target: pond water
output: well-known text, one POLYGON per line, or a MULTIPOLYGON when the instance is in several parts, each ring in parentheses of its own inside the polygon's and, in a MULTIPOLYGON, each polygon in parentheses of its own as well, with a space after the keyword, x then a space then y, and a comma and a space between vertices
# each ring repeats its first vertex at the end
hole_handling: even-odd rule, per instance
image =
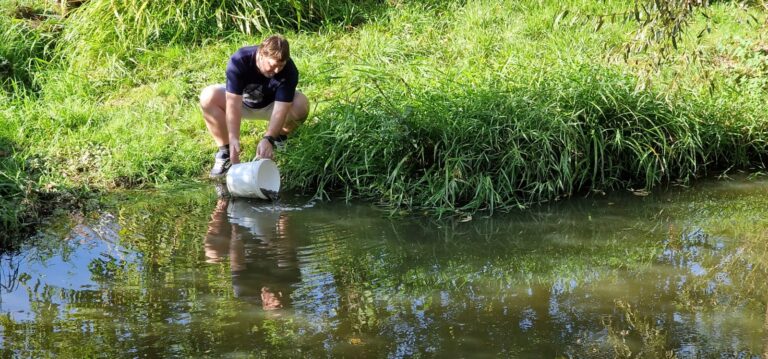
POLYGON ((519 212, 438 220, 421 217, 395 216, 372 205, 314 201, 286 194, 277 204, 262 201, 218 199, 210 183, 180 189, 122 193, 109 197, 107 209, 86 215, 60 215, 17 248, 6 249, 0 257, 0 352, 2 356, 43 357, 434 357, 759 357, 768 354, 768 311, 766 307, 768 259, 768 180, 756 176, 697 183, 693 188, 677 187, 643 197, 627 191, 572 199, 519 212))

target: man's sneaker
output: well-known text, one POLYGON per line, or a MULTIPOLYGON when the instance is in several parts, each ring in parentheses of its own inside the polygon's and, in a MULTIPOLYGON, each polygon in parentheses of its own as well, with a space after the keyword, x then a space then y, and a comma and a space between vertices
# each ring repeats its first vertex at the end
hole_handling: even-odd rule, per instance
POLYGON ((217 179, 225 175, 228 170, 231 166, 231 163, 229 158, 229 154, 219 151, 215 157, 215 162, 213 167, 210 172, 209 177, 213 179, 217 179))
POLYGON ((288 139, 287 135, 280 135, 274 142, 274 149, 279 152, 283 152, 286 150, 287 140, 288 139))

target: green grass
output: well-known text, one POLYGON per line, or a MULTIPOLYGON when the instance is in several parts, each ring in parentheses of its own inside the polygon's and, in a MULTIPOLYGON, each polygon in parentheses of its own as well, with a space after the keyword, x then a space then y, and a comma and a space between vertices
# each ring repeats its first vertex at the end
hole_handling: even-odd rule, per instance
MULTIPOLYGON (((0 103, 5 141, 18 150, 3 158, 2 188, 13 188, 3 208, 20 208, 13 202, 27 197, 20 183, 59 191, 102 190, 118 187, 143 187, 202 179, 210 164, 214 146, 205 129, 197 103, 198 91, 208 84, 223 82, 227 57, 240 46, 256 43, 271 31, 283 32, 291 39, 293 55, 301 72, 300 90, 309 95, 313 106, 310 120, 290 142, 290 151, 278 159, 286 187, 325 197, 340 195, 365 198, 390 206, 439 214, 518 208, 591 190, 650 188, 669 181, 688 181, 721 169, 763 166, 766 149, 766 52, 766 27, 745 26, 746 11, 731 3, 719 3, 710 10, 717 26, 700 44, 694 41, 697 31, 690 31, 682 50, 700 49, 703 66, 687 67, 683 50, 659 72, 648 75, 651 86, 643 87, 636 74, 642 69, 615 59, 637 25, 622 21, 606 22, 598 32, 588 16, 567 18, 556 25, 554 20, 567 8, 571 14, 620 13, 630 5, 624 2, 426 1, 295 2, 299 7, 286 11, 287 1, 258 2, 270 10, 248 20, 271 24, 246 34, 238 17, 217 22, 215 14, 256 11, 245 2, 186 1, 182 2, 92 0, 63 18, 51 15, 34 27, 29 20, 11 19, 12 5, 4 5, 0 21, 15 24, 5 29, 0 55, 13 54, 14 73, 6 76, 4 101, 0 103), (36 166, 24 166, 33 157, 36 166), (110 3, 120 8, 109 12, 110 3)), ((246 157, 253 154, 256 136, 245 136, 246 157)), ((243 132, 259 134, 264 124, 248 122, 243 132)), ((43 12, 53 14, 44 1, 25 0, 43 12)), ((641 63, 651 55, 636 54, 632 58, 641 63)), ((750 9, 760 20, 766 17, 762 11, 750 9)), ((691 29, 702 27, 702 18, 691 29)))
MULTIPOLYGON (((0 60, 0 90, 7 92, 15 91, 17 85, 32 86, 32 73, 36 64, 47 61, 49 50, 52 46, 53 40, 57 32, 56 25, 52 22, 47 22, 37 19, 28 20, 15 18, 23 15, 23 11, 15 11, 5 10, 10 14, 0 16, 0 60)), ((38 15, 42 18, 45 15, 38 15)))
POLYGON ((195 45, 208 40, 224 37, 234 32, 257 36, 279 29, 316 30, 322 26, 352 26, 366 22, 377 14, 381 6, 378 0, 349 0, 333 1, 311 0, 241 0, 237 1, 203 0, 162 1, 148 0, 89 0, 87 5, 73 12, 64 29, 60 54, 70 59, 70 66, 89 66, 89 61, 123 60, 123 66, 132 67, 131 57, 146 50, 169 45, 195 45))
MULTIPOLYGON (((453 211, 474 211, 480 209, 506 209, 568 196, 586 189, 604 190, 628 187, 647 188, 672 180, 691 180, 708 169, 731 165, 743 167, 765 149, 763 143, 748 143, 745 135, 726 132, 739 130, 714 123, 717 112, 707 107, 707 103, 690 98, 670 104, 651 93, 634 91, 635 79, 606 68, 583 65, 543 76, 537 83, 499 82, 487 89, 464 89, 451 82, 422 87, 400 85, 388 84, 382 93, 346 104, 333 105, 325 111, 325 119, 303 129, 301 142, 293 149, 283 167, 290 185, 300 188, 317 188, 330 191, 343 191, 400 206, 453 211)), ((738 114, 740 110, 732 107, 730 114, 738 114)))
POLYGON ((19 234, 23 221, 23 217, 26 211, 25 204, 24 206, 26 177, 23 167, 23 163, 15 157, 17 154, 11 139, 13 136, 13 129, 3 126, 0 130, 0 197, 3 199, 0 202, 0 228, 4 229, 0 235, 0 243, 5 244, 7 240, 19 234))

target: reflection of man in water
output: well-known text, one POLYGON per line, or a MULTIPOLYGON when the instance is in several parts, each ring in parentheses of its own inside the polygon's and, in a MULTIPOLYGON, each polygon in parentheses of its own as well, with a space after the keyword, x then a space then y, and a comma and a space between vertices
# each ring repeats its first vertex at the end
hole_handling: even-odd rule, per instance
POLYGON ((219 199, 213 212, 204 241, 206 258, 209 263, 219 263, 229 257, 234 293, 236 297, 260 303, 265 310, 273 310, 290 306, 290 296, 293 291, 293 284, 300 280, 295 244, 285 230, 289 219, 287 215, 265 207, 254 207, 249 201, 240 199, 229 200, 219 199))

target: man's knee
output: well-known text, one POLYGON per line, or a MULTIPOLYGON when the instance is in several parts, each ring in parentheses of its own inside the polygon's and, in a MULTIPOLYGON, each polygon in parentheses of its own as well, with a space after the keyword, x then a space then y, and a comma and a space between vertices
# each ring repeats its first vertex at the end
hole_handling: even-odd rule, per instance
POLYGON ((293 103, 292 109, 292 113, 295 121, 300 123, 304 121, 308 117, 309 111, 309 100, 304 94, 299 92, 295 96, 293 103))
POLYGON ((225 98, 222 90, 220 86, 215 85, 211 85, 203 89, 200 95, 199 99, 201 108, 205 109, 210 108, 213 106, 221 107, 222 102, 225 98))

